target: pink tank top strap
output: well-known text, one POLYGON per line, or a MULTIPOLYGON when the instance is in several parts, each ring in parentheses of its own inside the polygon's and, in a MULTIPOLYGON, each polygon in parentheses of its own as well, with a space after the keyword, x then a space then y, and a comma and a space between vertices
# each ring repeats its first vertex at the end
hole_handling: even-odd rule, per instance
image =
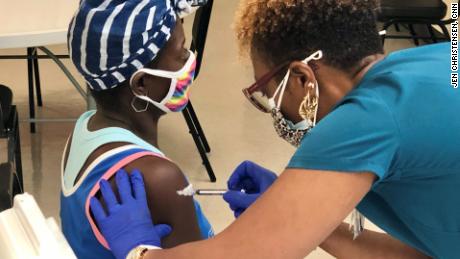
MULTIPOLYGON (((163 158, 168 159, 160 154, 148 151, 143 151, 136 153, 132 154, 124 158, 111 167, 100 179, 108 180, 115 175, 117 171, 121 169, 130 163, 142 157, 149 156, 154 156, 163 158)), ((90 198, 95 196, 100 189, 99 180, 93 187, 90 192, 86 200, 85 205, 85 211, 87 219, 90 224, 94 234, 101 245, 103 245, 106 249, 110 249, 108 246, 107 242, 100 232, 95 223, 91 215, 90 210, 90 198)))

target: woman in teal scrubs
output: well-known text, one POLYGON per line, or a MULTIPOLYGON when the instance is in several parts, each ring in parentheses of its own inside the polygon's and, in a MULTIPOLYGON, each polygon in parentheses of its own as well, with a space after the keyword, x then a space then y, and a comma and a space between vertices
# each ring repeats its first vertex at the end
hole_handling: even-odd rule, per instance
POLYGON ((139 245, 151 245, 159 248, 161 236, 153 225, 140 219, 123 222, 123 218, 136 216, 139 211, 148 211, 142 197, 143 192, 140 179, 132 176, 134 195, 130 192, 129 178, 120 172, 119 189, 127 190, 119 203, 108 189, 104 195, 108 201, 108 214, 101 208, 96 199, 92 204, 93 212, 114 253, 120 258, 127 254, 119 251, 131 251, 130 255, 142 254, 143 258, 302 258, 319 246, 334 256, 341 258, 460 258, 460 95, 460 91, 450 86, 450 66, 449 43, 437 44, 399 51, 384 57, 375 19, 376 2, 371 0, 329 0, 325 1, 303 0, 250 0, 242 1, 236 20, 236 31, 241 50, 251 58, 257 82, 243 92, 262 111, 268 112, 273 116, 275 128, 280 137, 299 147, 285 170, 278 178, 267 170, 251 162, 243 162, 229 179, 229 191, 224 197, 239 218, 213 239, 191 243, 167 250, 148 250, 139 245), (361 229, 361 214, 384 230, 384 234, 361 229), (343 221, 355 208, 362 214, 354 213, 355 219, 352 235, 343 221), (132 236, 150 237, 133 240, 132 236))

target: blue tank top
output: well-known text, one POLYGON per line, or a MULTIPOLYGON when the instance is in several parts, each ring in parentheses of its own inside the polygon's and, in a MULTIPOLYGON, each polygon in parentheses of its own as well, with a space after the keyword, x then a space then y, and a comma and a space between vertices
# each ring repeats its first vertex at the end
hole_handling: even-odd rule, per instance
MULTIPOLYGON (((113 171, 117 168, 122 167, 134 160, 144 156, 149 155, 160 157, 167 159, 158 149, 139 138, 129 131, 119 128, 107 128, 92 132, 88 131, 87 126, 89 120, 96 111, 90 111, 83 114, 78 120, 73 133, 67 164, 64 170, 64 164, 63 167, 61 201, 61 209, 60 213, 63 232, 78 258, 114 258, 111 252, 102 245, 104 240, 99 234, 98 230, 91 226, 92 222, 88 219, 89 214, 88 201, 89 196, 97 189, 97 184, 101 178, 107 176, 107 172, 113 171), (132 144, 113 149, 103 154, 91 163, 82 175, 78 182, 74 184, 75 180, 77 176, 90 154, 99 147, 110 142, 124 142, 132 144)), ((212 228, 202 211, 198 202, 194 200, 196 214, 199 227, 203 238, 208 238, 214 235, 212 228)))

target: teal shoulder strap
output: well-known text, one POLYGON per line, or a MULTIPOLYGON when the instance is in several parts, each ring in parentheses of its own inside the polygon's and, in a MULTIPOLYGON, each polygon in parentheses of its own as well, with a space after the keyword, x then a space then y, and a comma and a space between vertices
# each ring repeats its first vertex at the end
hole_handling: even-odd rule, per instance
POLYGON ((160 154, 164 156, 160 150, 137 136, 128 130, 116 127, 111 127, 102 129, 95 131, 88 131, 88 122, 95 113, 95 110, 83 113, 77 121, 70 143, 70 148, 67 162, 64 168, 64 185, 67 189, 72 187, 78 174, 89 156, 99 147, 106 144, 116 142, 124 142, 136 145, 149 151, 160 154))

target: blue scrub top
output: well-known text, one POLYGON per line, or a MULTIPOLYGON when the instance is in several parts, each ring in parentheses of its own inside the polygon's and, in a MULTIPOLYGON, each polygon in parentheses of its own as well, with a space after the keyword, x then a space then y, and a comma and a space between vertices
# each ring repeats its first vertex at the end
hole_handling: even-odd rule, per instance
POLYGON ((370 220, 396 238, 434 258, 460 258, 460 89, 454 89, 450 83, 450 44, 443 43, 399 51, 391 54, 371 68, 356 88, 340 101, 333 111, 320 121, 303 140, 288 166, 290 168, 312 169, 348 172, 372 172, 378 177, 371 190, 359 204, 358 210, 370 220))

